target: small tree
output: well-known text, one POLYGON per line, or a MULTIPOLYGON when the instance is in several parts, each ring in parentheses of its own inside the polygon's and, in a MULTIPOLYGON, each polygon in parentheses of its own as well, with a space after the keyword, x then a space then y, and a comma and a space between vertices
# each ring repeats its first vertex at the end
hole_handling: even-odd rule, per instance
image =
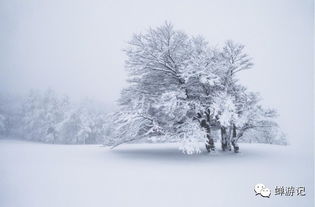
POLYGON ((7 123, 6 117, 4 115, 0 114, 0 135, 4 135, 5 134, 7 130, 6 131, 7 126, 6 121, 7 123))

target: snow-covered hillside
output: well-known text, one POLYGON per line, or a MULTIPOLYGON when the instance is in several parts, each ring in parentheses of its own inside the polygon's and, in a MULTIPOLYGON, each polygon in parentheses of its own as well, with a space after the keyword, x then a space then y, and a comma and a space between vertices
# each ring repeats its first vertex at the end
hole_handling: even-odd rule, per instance
POLYGON ((135 144, 123 145, 113 150, 99 145, 54 145, 8 140, 0 140, 0 206, 5 207, 79 207, 83 206, 96 207, 100 206, 105 207, 143 206, 147 207, 190 206, 216 207, 225 206, 287 206, 297 206, 310 207, 314 205, 313 176, 313 159, 312 154, 303 154, 291 146, 278 146, 262 144, 240 144, 240 153, 223 153, 219 150, 211 154, 205 153, 190 156, 182 154, 174 144, 135 144), (284 196, 275 195, 275 186, 293 187, 304 186, 306 190, 306 196, 284 196), (255 196, 254 187, 258 183, 263 183, 272 190, 270 198, 255 196))

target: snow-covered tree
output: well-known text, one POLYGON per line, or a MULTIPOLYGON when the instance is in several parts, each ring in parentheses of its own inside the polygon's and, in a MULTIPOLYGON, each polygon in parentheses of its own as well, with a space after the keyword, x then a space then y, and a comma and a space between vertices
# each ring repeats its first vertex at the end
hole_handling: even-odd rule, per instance
POLYGON ((114 146, 121 143, 153 137, 162 136, 166 139, 172 140, 183 136, 176 136, 182 129, 181 125, 186 125, 186 122, 193 121, 196 114, 194 111, 203 109, 205 103, 201 103, 199 95, 194 95, 200 90, 207 90, 207 86, 211 85, 217 77, 213 74, 209 72, 211 67, 206 65, 207 59, 211 57, 210 51, 204 46, 205 42, 202 38, 190 38, 182 32, 173 30, 172 25, 166 24, 165 26, 155 29, 150 29, 147 34, 143 34, 135 35, 130 42, 130 47, 125 50, 128 57, 126 64, 127 69, 130 75, 129 81, 130 87, 122 92, 122 95, 120 100, 121 110, 113 116, 114 124, 116 127, 113 132, 114 146), (194 87, 201 77, 203 73, 204 87, 194 87))
POLYGON ((7 121, 5 116, 1 114, 0 115, 0 135, 4 135, 6 131, 6 126, 7 128, 6 124, 6 120, 7 121))
POLYGON ((67 97, 60 98, 56 95, 54 91, 50 90, 45 91, 45 93, 41 93, 35 90, 31 91, 23 105, 22 112, 22 122, 23 132, 25 137, 30 140, 42 141, 43 142, 55 143, 57 138, 56 131, 56 125, 64 119, 65 113, 69 105, 69 101, 67 97))
POLYGON ((84 101, 78 104, 71 102, 69 98, 65 96, 58 96, 53 90, 48 90, 43 93, 39 91, 31 91, 23 104, 21 116, 21 124, 22 128, 19 133, 27 139, 37 141, 52 143, 79 144, 89 144, 102 143, 106 134, 107 116, 104 111, 95 106, 89 106, 92 104, 87 101, 84 101))
MULTIPOLYGON (((264 115, 268 116, 268 112, 262 110, 257 103, 255 96, 238 83, 237 73, 251 68, 253 64, 250 57, 243 51, 244 46, 228 40, 222 49, 212 49, 202 37, 191 37, 180 31, 174 30, 172 24, 166 24, 155 29, 149 29, 147 33, 134 35, 125 51, 127 56, 126 67, 129 77, 129 87, 123 90, 119 101, 120 109, 112 115, 113 125, 111 132, 112 137, 108 144, 114 147, 122 143, 146 140, 174 141, 184 143, 204 142, 208 151, 215 150, 214 141, 211 131, 218 128, 221 130, 221 141, 223 150, 231 150, 231 144, 237 153, 239 149, 237 142, 247 129, 249 125, 258 127, 264 115)), ((200 152, 199 145, 185 145, 188 149, 181 147, 182 151, 189 154, 193 152, 200 152)))
POLYGON ((94 111, 89 108, 86 103, 82 103, 77 106, 72 105, 68 111, 66 112, 63 120, 57 124, 56 130, 58 139, 60 140, 60 142, 72 144, 90 144, 101 143, 106 135, 106 126, 107 122, 105 113, 99 110, 94 111))
POLYGON ((18 128, 20 124, 19 119, 20 121, 20 116, 19 112, 21 103, 20 104, 21 101, 19 97, 11 95, 12 94, 0 94, 0 136, 6 137, 11 136, 15 136, 17 133, 17 128, 18 128))

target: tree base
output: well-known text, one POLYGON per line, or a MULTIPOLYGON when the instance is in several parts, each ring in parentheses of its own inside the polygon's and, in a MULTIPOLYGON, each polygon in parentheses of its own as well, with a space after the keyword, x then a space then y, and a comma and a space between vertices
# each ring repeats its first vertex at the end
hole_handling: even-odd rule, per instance
POLYGON ((205 145, 208 152, 210 153, 211 151, 215 151, 215 147, 212 145, 207 144, 205 145))

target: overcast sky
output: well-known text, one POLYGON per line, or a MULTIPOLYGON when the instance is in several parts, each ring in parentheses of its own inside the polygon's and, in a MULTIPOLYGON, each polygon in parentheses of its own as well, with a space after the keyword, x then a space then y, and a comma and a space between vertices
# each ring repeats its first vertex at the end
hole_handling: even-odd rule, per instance
POLYGON ((252 0, 224 1, 196 0, 186 1, 182 0, 172 1, 167 0, 151 1, 88 0, 84 1, 56 0, 45 1, 39 0, 1 0, 0 5, 0 92, 24 93, 33 88, 51 88, 62 94, 67 94, 74 98, 89 97, 111 104, 119 97, 119 93, 125 82, 124 62, 125 57, 122 51, 132 34, 145 31, 149 26, 156 27, 169 20, 178 29, 193 35, 203 35, 211 45, 220 46, 226 40, 231 39, 246 45, 246 50, 254 59, 255 67, 250 71, 244 71, 240 78, 251 90, 260 92, 266 104, 278 109, 280 115, 279 122, 290 137, 294 137, 293 142, 305 141, 309 144, 312 139, 313 113, 313 0, 266 0, 256 1, 252 0))

